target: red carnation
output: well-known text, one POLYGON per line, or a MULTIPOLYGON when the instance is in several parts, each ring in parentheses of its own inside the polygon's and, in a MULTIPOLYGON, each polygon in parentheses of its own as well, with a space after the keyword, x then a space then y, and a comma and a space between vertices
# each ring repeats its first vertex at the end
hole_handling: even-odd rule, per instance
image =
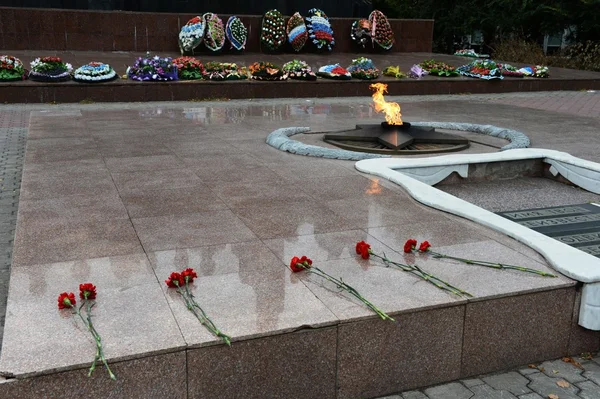
POLYGON ((184 284, 184 280, 181 274, 177 272, 172 272, 168 279, 164 282, 168 285, 166 286, 173 288, 177 288, 183 285, 184 284))
POLYGON ((300 259, 300 263, 301 263, 306 267, 311 267, 312 265, 312 260, 306 257, 307 256, 302 256, 300 259))
POLYGON ((198 277, 196 272, 192 268, 188 268, 184 270, 183 270, 181 274, 181 276, 185 282, 191 283, 194 279, 198 277))
POLYGON ((89 299, 91 300, 96 298, 96 286, 91 283, 83 283, 85 284, 80 284, 79 289, 80 289, 80 293, 79 295, 82 300, 89 299))
POLYGON ((361 241, 356 244, 356 253, 362 255, 360 256, 364 259, 369 259, 370 255, 370 245, 364 241, 361 241))
POLYGON ((301 263, 300 258, 296 257, 293 257, 290 263, 290 267, 293 272, 299 272, 305 269, 304 268, 304 267, 300 265, 301 263))
POLYGON ((58 300, 58 308, 60 309, 71 308, 75 306, 76 302, 74 293, 68 293, 64 292, 59 295, 58 300))
POLYGON ((431 246, 431 245, 428 241, 424 241, 420 244, 419 249, 419 251, 422 252, 426 252, 431 246))
POLYGON ((411 253, 414 248, 416 248, 417 244, 417 240, 413 239, 408 239, 404 245, 404 252, 407 253, 411 253))

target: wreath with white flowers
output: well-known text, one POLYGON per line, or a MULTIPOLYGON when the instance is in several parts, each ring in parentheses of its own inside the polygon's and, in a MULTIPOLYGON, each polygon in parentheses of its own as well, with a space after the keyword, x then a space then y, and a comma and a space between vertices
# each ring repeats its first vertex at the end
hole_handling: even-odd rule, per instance
POLYGON ((205 24, 203 18, 198 15, 187 22, 182 28, 179 34, 179 46, 182 54, 185 52, 189 52, 195 49, 202 41, 204 37, 205 29, 205 24))
POLYGON ((116 79, 118 76, 114 70, 109 64, 105 64, 100 62, 91 62, 76 69, 73 74, 73 79, 76 81, 85 83, 104 82, 116 79))
POLYGON ((295 12, 290 18, 287 23, 287 32, 288 40, 294 51, 299 52, 303 48, 306 43, 308 39, 308 34, 306 25, 303 18, 299 12, 295 12))
POLYGON ((309 37, 318 49, 327 48, 330 52, 335 42, 333 35, 333 31, 330 25, 328 17, 322 10, 315 8, 308 11, 308 17, 306 18, 309 37))
POLYGON ((23 80, 27 78, 27 72, 24 68, 23 64, 21 60, 13 56, 6 55, 2 55, 0 58, 0 81, 8 81, 23 80))
POLYGON ((35 81, 52 82, 57 82, 70 80, 70 74, 72 70, 72 65, 68 63, 64 63, 59 57, 44 57, 42 58, 37 58, 30 63, 31 67, 31 71, 29 74, 29 78, 35 81))
POLYGON ((232 48, 239 51, 244 49, 246 44, 248 33, 247 29, 242 22, 237 16, 231 16, 227 21, 225 30, 226 36, 231 45, 231 49, 232 48))
POLYGON ((261 34, 260 39, 262 45, 269 51, 276 51, 283 45, 286 39, 285 21, 281 13, 278 10, 274 9, 266 12, 262 20, 261 34))

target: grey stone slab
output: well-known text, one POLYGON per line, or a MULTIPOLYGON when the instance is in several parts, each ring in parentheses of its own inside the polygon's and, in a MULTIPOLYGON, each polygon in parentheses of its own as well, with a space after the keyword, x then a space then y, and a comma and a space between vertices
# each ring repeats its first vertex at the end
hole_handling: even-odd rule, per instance
POLYGON ((463 385, 457 382, 447 384, 429 388, 424 391, 430 399, 469 399, 473 397, 474 393, 463 385))
MULTIPOLYGON (((401 398, 404 399, 428 399, 426 395, 423 393, 419 391, 410 391, 402 394, 401 398)), ((400 398, 400 396, 397 397, 400 398)), ((394 397, 393 395, 392 398, 394 397)))
POLYGON ((462 380, 460 381, 468 388, 479 385, 482 385, 486 383, 483 380, 476 378, 472 379, 462 380))
POLYGON ((525 369, 520 369, 519 372, 520 373, 523 375, 527 376, 533 374, 541 372, 538 369, 534 368, 523 368, 525 369))
POLYGON ((539 365, 539 369, 543 369, 543 373, 550 377, 555 378, 561 378, 571 383, 576 383, 587 380, 585 379, 587 378, 582 375, 584 370, 576 367, 572 364, 567 362, 562 361, 561 359, 551 361, 547 361, 539 365))
POLYGON ((521 399, 544 399, 543 397, 538 394, 534 392, 531 393, 522 395, 517 398, 521 399))
POLYGON ((579 396, 583 399, 600 399, 600 386, 591 381, 585 381, 576 385, 582 390, 579 392, 579 396))
POLYGON ((585 365, 585 370, 582 376, 592 381, 598 385, 600 385, 600 366, 596 363, 589 363, 585 365))
POLYGON ((499 374, 483 378, 483 381, 492 387, 497 390, 503 390, 508 391, 515 395, 519 395, 531 392, 527 385, 530 381, 526 378, 516 372, 510 372, 508 373, 499 374))
POLYGON ((510 392, 505 390, 497 390, 487 385, 479 385, 470 388, 474 395, 471 399, 517 399, 517 397, 510 392))
POLYGON ((552 378, 543 373, 529 375, 528 377, 531 381, 528 387, 545 398, 552 394, 556 395, 561 399, 578 399, 577 393, 578 389, 573 384, 565 388, 558 386, 557 382, 561 380, 557 378, 552 378))

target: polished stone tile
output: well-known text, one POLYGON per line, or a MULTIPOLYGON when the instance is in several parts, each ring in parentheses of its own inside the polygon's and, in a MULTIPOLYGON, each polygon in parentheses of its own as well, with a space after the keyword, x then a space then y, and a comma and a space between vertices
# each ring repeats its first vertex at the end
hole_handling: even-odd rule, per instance
POLYGON ((43 163, 27 163, 23 165, 24 177, 30 174, 45 173, 50 174, 58 174, 60 175, 67 174, 93 172, 108 172, 104 162, 100 157, 95 159, 86 159, 70 161, 63 161, 43 163))
POLYGON ((326 206, 337 214, 346 216, 350 218, 362 228, 366 228, 415 223, 415 221, 431 222, 443 219, 442 212, 418 205, 402 196, 392 195, 387 196, 366 196, 350 198, 325 202, 326 206))
POLYGON ((160 155, 173 155, 173 152, 160 142, 137 139, 132 142, 111 142, 98 144, 98 150, 104 158, 124 157, 151 156, 160 155))
POLYGON ((349 177, 317 178, 318 179, 308 178, 301 181, 302 192, 308 194, 321 201, 332 201, 359 198, 371 198, 390 195, 397 195, 394 192, 382 186, 377 179, 371 180, 361 176, 357 175, 349 177))
MULTIPOLYGON (((89 365, 94 358, 95 346, 90 334, 69 310, 58 310, 56 299, 62 291, 78 293, 78 284, 91 281, 97 288, 97 303, 92 312, 95 327, 101 335, 106 355, 109 361, 184 347, 184 342, 175 320, 148 261, 144 254, 137 254, 15 268, 12 270, 3 345, 0 361, 0 371, 20 375, 89 365)), ((98 367, 96 374, 103 374, 102 367, 98 367)))
POLYGON ((464 333, 464 341, 461 372, 462 377, 470 376, 560 357, 567 355, 569 335, 575 294, 575 287, 509 297, 477 302, 467 304, 464 333))
MULTIPOLYGON (((157 275, 161 281, 167 279, 171 272, 193 267, 200 277, 190 286, 195 297, 216 325, 235 340, 244 339, 292 331, 302 326, 316 327, 337 322, 337 318, 289 271, 284 263, 279 260, 261 242, 252 242, 156 252, 149 255, 157 275)), ((204 345, 220 341, 200 324, 193 314, 188 311, 177 292, 162 285, 170 305, 188 345, 204 345)))
POLYGON ((19 222, 15 236, 12 267, 92 258, 141 253, 143 249, 130 221, 125 219, 120 219, 81 221, 77 219, 59 219, 37 220, 33 219, 19 222))
POLYGON ((222 345, 196 349, 188 351, 188 394, 190 398, 250 398, 329 399, 336 398, 336 328, 323 328, 314 330, 309 329, 287 334, 265 338, 234 343, 230 348, 222 345), (224 376, 236 376, 234 381, 224 376))
POLYGON ((120 193, 122 200, 132 218, 173 215, 179 215, 212 210, 227 209, 227 205, 211 190, 204 185, 200 186, 186 187, 181 187, 169 189, 123 191, 120 193))
MULTIPOLYGON (((264 242, 284 263, 288 263, 292 257, 297 256, 307 255, 314 261, 322 262, 330 260, 345 259, 349 258, 356 259, 361 258, 355 252, 356 244, 360 241, 365 241, 370 244, 374 252, 381 255, 385 253, 391 259, 395 257, 397 261, 401 257, 388 247, 362 230, 351 230, 347 231, 296 236, 266 240, 264 242)), ((369 260, 361 260, 361 262, 368 264, 369 260)))
POLYGON ((79 194, 49 199, 29 200, 21 200, 19 203, 19 216, 21 223, 33 223, 37 220, 49 220, 61 218, 76 219, 80 221, 115 219, 128 219, 127 211, 124 206, 115 189, 114 191, 106 194, 92 195, 79 194))
POLYGON ((173 155, 153 155, 149 156, 131 157, 107 158, 105 160, 108 169, 112 172, 126 172, 152 170, 173 169, 185 167, 184 166, 183 162, 178 158, 173 155))
POLYGON ((255 240, 256 236, 229 210, 219 210, 180 215, 163 216, 131 219, 134 225, 140 240, 146 251, 155 251, 179 248, 189 248, 199 246, 241 242, 255 240))
POLYGON ((225 186, 229 186, 235 183, 267 183, 271 186, 276 186, 282 182, 282 178, 270 169, 263 165, 238 167, 234 162, 229 167, 225 168, 213 167, 208 168, 202 167, 192 167, 191 169, 205 182, 209 183, 212 187, 225 186))
POLYGON ((114 173, 112 174, 114 181, 119 191, 134 190, 148 190, 167 189, 200 185, 202 182, 193 172, 188 169, 168 169, 166 170, 155 170, 114 173))
POLYGON ((272 163, 268 164, 269 168, 273 170, 277 174, 283 178, 294 181, 300 181, 309 178, 322 178, 335 177, 356 176, 358 172, 350 170, 342 166, 336 164, 335 161, 324 160, 318 163, 318 159, 308 159, 312 157, 305 157, 298 155, 294 155, 294 157, 302 157, 306 159, 289 161, 282 163, 272 163))
POLYGON ((371 235, 396 251, 402 253, 405 242, 409 239, 413 238, 420 242, 427 240, 439 247, 448 245, 490 240, 487 236, 481 234, 480 230, 471 228, 469 225, 457 220, 451 221, 444 219, 428 220, 421 222, 416 218, 408 222, 402 224, 371 228, 365 230, 371 235))
MULTIPOLYGON (((381 310, 391 315, 405 311, 423 310, 435 307, 452 305, 467 302, 463 298, 450 294, 415 276, 396 267, 387 267, 377 260, 373 260, 366 264, 359 257, 313 263, 314 266, 354 287, 358 292, 381 310)), ((362 318, 378 318, 376 314, 360 301, 344 291, 340 290, 336 285, 312 273, 300 272, 295 275, 339 318, 343 320, 362 318)))
POLYGON ((182 388, 174 387, 173 381, 183 381, 187 378, 186 371, 186 355, 185 350, 173 353, 146 357, 111 364, 111 369, 117 377, 117 381, 110 381, 100 366, 91 377, 87 377, 87 369, 81 369, 44 376, 21 379, 16 379, 0 385, 0 397, 15 399, 48 398, 77 399, 82 397, 99 398, 119 398, 142 399, 150 398, 179 399, 188 398, 184 383, 182 388))
POLYGON ((464 306, 451 307, 399 315, 394 323, 387 321, 363 321, 340 324, 338 328, 338 398, 358 398, 375 397, 439 383, 460 378, 460 365, 464 316, 464 306))
POLYGON ((53 170, 46 172, 24 172, 21 188, 21 200, 33 200, 55 198, 74 195, 115 195, 116 189, 110 174, 106 171, 101 169, 97 169, 93 166, 88 170, 70 173, 53 170))
POLYGON ((561 275, 545 263, 540 263, 492 240, 438 247, 435 246, 435 242, 431 241, 433 251, 456 257, 515 265, 539 270, 557 275, 557 278, 539 276, 535 274, 511 270, 501 270, 475 265, 469 265, 459 261, 448 259, 433 259, 432 255, 421 254, 406 256, 406 260, 414 258, 414 262, 436 276, 450 282, 454 282, 463 289, 474 295, 476 299, 507 296, 563 287, 571 287, 575 285, 575 281, 561 275), (488 284, 491 280, 494 284, 488 284))
POLYGON ((306 206, 318 207, 318 205, 311 197, 303 193, 297 186, 280 182, 276 185, 271 182, 231 183, 222 183, 210 184, 211 189, 231 208, 249 208, 278 206, 283 206, 287 205, 291 207, 296 203, 300 203, 306 206))
POLYGON ((234 209, 234 211, 253 232, 262 239, 297 236, 355 229, 359 227, 350 220, 336 214, 322 205, 309 202, 300 202, 282 206, 262 207, 259 203, 253 207, 234 209))
POLYGON ((181 139, 175 138, 166 144, 170 150, 178 156, 184 158, 195 157, 205 155, 221 155, 229 157, 243 153, 242 150, 233 146, 225 140, 205 138, 191 139, 185 137, 181 139))

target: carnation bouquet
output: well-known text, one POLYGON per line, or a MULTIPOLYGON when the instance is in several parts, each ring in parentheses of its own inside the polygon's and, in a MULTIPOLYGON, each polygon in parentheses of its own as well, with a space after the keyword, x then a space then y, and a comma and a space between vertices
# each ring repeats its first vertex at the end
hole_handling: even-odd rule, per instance
POLYGON ((185 56, 174 59, 173 62, 177 69, 179 78, 185 80, 195 80, 203 78, 204 71, 204 67, 202 63, 195 58, 185 56))
POLYGON ((432 60, 427 60, 420 63, 419 66, 430 75, 444 76, 447 77, 458 76, 458 72, 455 67, 448 65, 448 64, 430 59, 432 60))
POLYGON ((481 54, 477 53, 472 49, 460 49, 462 50, 458 50, 453 54, 456 56, 460 56, 476 58, 489 58, 489 54, 481 54))
POLYGON ((248 67, 250 74, 250 79, 271 81, 274 80, 287 80, 287 75, 282 71, 280 67, 268 62, 256 62, 248 67))
POLYGON ((204 65, 205 70, 204 73, 204 78, 210 80, 220 81, 227 80, 240 80, 247 79, 247 73, 244 68, 239 67, 236 63, 231 63, 209 62, 204 65))
POLYGON ((457 68, 458 73, 464 76, 472 77, 477 78, 488 80, 497 79, 503 79, 502 70, 494 61, 490 60, 476 60, 471 63, 457 68))
POLYGON ((240 51, 244 49, 246 44, 248 33, 247 29, 242 22, 237 16, 231 16, 226 23, 225 34, 229 42, 230 42, 231 48, 240 51))
POLYGON ((29 78, 36 81, 53 82, 57 82, 70 80, 70 74, 72 70, 71 64, 62 62, 61 58, 57 57, 45 57, 41 58, 37 58, 31 62, 31 71, 29 74, 29 78))
POLYGON ((285 21, 281 13, 278 10, 274 9, 266 12, 262 19, 262 23, 260 39, 262 45, 269 51, 276 51, 282 46, 286 38, 285 25, 285 21))
POLYGON ((365 48, 367 43, 372 40, 371 37, 371 26, 370 22, 366 19, 361 19, 354 21, 351 27, 351 34, 350 34, 352 41, 360 47, 365 48))
POLYGON ((128 67, 126 74, 130 79, 140 81, 172 81, 178 79, 177 68, 170 57, 164 57, 164 58, 157 56, 152 57, 148 51, 145 57, 138 57, 133 66, 128 67))
POLYGON ((351 80, 351 74, 345 69, 338 64, 332 64, 330 65, 326 65, 319 68, 317 75, 325 78, 341 80, 351 80))
POLYGON ((317 76, 306 62, 298 60, 293 60, 283 65, 283 71, 289 78, 299 80, 307 80, 312 81, 317 80, 317 76))
POLYGON ((369 20, 372 40, 384 50, 389 50, 393 46, 394 42, 394 34, 391 28, 391 26, 386 16, 382 12, 378 10, 373 10, 369 16, 369 20))
POLYGON ((354 78, 365 80, 370 80, 375 79, 379 77, 379 71, 374 65, 371 59, 363 57, 358 58, 353 60, 351 65, 347 69, 350 74, 354 78))
POLYGON ((299 12, 295 12, 290 18, 287 23, 287 27, 286 32, 287 32, 288 40, 294 51, 299 52, 304 46, 308 39, 307 28, 303 18, 299 12))
POLYGON ((309 37, 319 50, 325 47, 330 51, 335 43, 333 35, 333 31, 330 25, 327 15, 322 10, 315 8, 308 11, 308 17, 306 18, 309 37))
POLYGON ((224 45, 225 41, 225 33, 223 21, 214 13, 207 13, 202 16, 206 24, 204 43, 207 48, 212 51, 217 51, 221 50, 224 45))
POLYGON ((202 41, 204 36, 205 28, 205 24, 203 18, 198 15, 187 22, 182 28, 179 34, 179 46, 182 54, 185 52, 189 52, 195 49, 202 41))
POLYGON ((27 75, 22 63, 21 60, 15 57, 6 55, 2 55, 0 58, 0 81, 9 81, 22 80, 26 79, 27 75))
POLYGON ((110 65, 99 62, 91 62, 76 69, 73 74, 73 79, 78 82, 89 83, 107 82, 118 78, 117 74, 110 65))

